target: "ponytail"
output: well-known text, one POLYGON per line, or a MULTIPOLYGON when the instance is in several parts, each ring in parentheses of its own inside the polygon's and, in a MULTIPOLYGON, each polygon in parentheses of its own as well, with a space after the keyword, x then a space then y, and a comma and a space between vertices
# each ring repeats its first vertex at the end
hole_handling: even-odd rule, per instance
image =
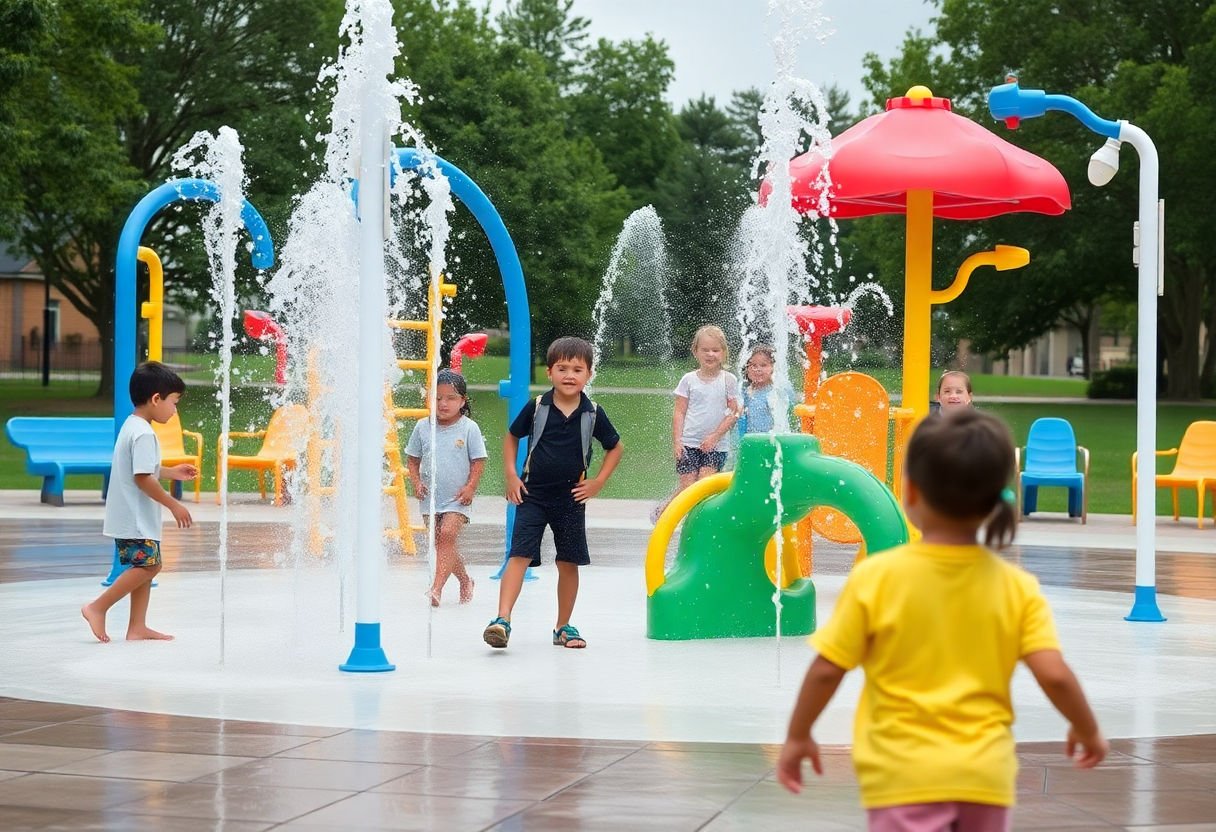
MULTIPOLYGON (((996 506, 986 520, 984 533, 985 545, 992 549, 1001 550, 1009 546, 1013 541, 1017 524, 1017 515, 1014 501, 1010 499, 1012 492, 1008 494, 1003 493, 996 506)), ((1004 490, 1009 493, 1009 488, 1004 490)))

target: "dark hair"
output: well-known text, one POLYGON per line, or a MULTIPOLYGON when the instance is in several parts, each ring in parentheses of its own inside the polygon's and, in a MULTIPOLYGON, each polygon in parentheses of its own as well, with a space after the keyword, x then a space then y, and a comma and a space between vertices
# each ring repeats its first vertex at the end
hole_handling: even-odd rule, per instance
POLYGON ((592 345, 584 339, 571 336, 565 336, 554 340, 548 348, 546 355, 546 366, 552 368, 558 361, 577 359, 582 360, 587 366, 589 371, 593 369, 594 353, 592 345))
POLYGON ((995 416, 971 409, 958 409, 944 413, 940 419, 924 419, 915 430, 908 444, 905 468, 907 478, 923 495, 928 504, 943 515, 962 520, 974 519, 985 523, 985 544, 994 548, 1004 548, 1012 541, 1016 525, 1016 513, 1007 489, 1015 473, 1015 451, 1009 428, 995 416))
POLYGON ((129 383, 129 393, 133 405, 138 406, 149 402, 155 393, 165 398, 174 393, 181 395, 185 393, 185 385, 180 376, 161 363, 153 361, 148 361, 137 366, 132 373, 129 383))
POLYGON ((775 364, 776 359, 774 348, 767 344, 760 343, 753 346, 750 351, 747 361, 744 365, 743 372, 743 385, 747 387, 751 387, 751 382, 746 371, 752 359, 758 354, 762 354, 768 357, 769 361, 775 364))
POLYGON ((456 371, 448 368, 444 368, 439 371, 436 376, 436 388, 442 384, 447 384, 453 387, 457 393, 464 397, 465 401, 461 408, 460 413, 466 416, 471 416, 471 407, 467 393, 467 383, 463 375, 456 371))
POLYGON ((961 377, 969 394, 973 393, 972 384, 968 375, 964 372, 960 370, 948 370, 942 374, 938 381, 936 388, 936 393, 940 395, 943 383, 950 376, 957 376, 961 377))

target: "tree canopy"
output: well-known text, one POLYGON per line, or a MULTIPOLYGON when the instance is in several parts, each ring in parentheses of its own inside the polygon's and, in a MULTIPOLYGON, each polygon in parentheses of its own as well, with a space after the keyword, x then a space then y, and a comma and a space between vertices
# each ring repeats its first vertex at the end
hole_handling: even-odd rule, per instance
MULTIPOLYGON (((676 344, 691 326, 730 314, 729 244, 742 214, 754 200, 760 172, 754 169, 762 91, 744 88, 721 104, 706 96, 674 107, 667 99, 675 68, 665 43, 653 37, 590 43, 588 19, 575 13, 574 0, 513 0, 495 17, 472 0, 393 0, 402 52, 397 70, 415 80, 424 95, 408 114, 438 152, 471 175, 496 204, 518 246, 531 296, 536 350, 558 334, 590 332, 591 310, 614 237, 628 213, 651 202, 662 217, 669 242, 676 344)), ((969 338, 978 349, 998 355, 1027 343, 1062 322, 1094 341, 1104 315, 1111 321, 1135 296, 1129 227, 1135 215, 1135 159, 1124 153, 1124 172, 1102 190, 1089 186, 1084 169, 1098 137, 1061 114, 1027 121, 1015 134, 992 122, 986 110, 986 91, 1014 70, 1027 87, 1074 95, 1104 116, 1128 118, 1148 131, 1161 149, 1162 195, 1167 199, 1167 268, 1160 329, 1171 397, 1193 398, 1216 377, 1216 267, 1207 239, 1206 199, 1216 173, 1205 139, 1216 126, 1216 10, 1200 0, 1081 0, 1063 5, 1042 0, 935 0, 939 13, 926 32, 912 31, 893 60, 865 59, 867 98, 856 115, 839 88, 825 90, 833 135, 914 84, 927 84, 964 114, 1057 165, 1070 184, 1075 207, 1062 218, 1011 215, 982 223, 935 223, 935 286, 944 287, 965 255, 999 242, 1029 247, 1032 264, 1016 273, 979 275, 939 321, 939 333, 969 338)), ((326 88, 316 83, 318 68, 337 54, 341 0, 11 0, 0 9, 0 196, 0 235, 35 260, 53 284, 96 323, 107 346, 112 318, 114 250, 124 217, 142 195, 168 176, 171 154, 196 132, 231 125, 242 135, 252 199, 277 231, 315 166, 326 88)), ((902 295, 903 221, 894 216, 840 224, 840 263, 819 276, 833 301, 872 273, 898 304, 902 295)), ((490 250, 466 213, 457 212, 449 262, 462 290, 453 307, 456 327, 492 327, 503 323, 502 292, 490 250)), ((198 214, 166 211, 147 235, 170 265, 169 290, 181 306, 206 306, 208 277, 197 236, 188 233, 198 214)), ((255 297, 259 279, 242 264, 240 292, 255 297)))
MULTIPOLYGON (((932 37, 910 32, 899 55, 885 65, 869 55, 867 85, 876 102, 919 82, 952 99, 955 108, 1014 143, 1054 163, 1065 176, 1073 196, 1073 209, 1057 219, 1017 214, 982 223, 936 223, 935 285, 945 286, 962 256, 1001 241, 1031 250, 1032 263, 1009 278, 978 275, 959 300, 947 307, 953 325, 982 351, 999 354, 1025 345, 1060 322, 1076 327, 1089 346, 1095 339, 1100 312, 1112 302, 1134 301, 1137 274, 1131 259, 1131 228, 1138 208, 1135 152, 1122 153, 1124 172, 1100 190, 1086 180, 1087 160, 1102 140, 1069 116, 1056 113, 1023 122, 1016 134, 993 122, 986 109, 986 92, 1013 71, 1024 87, 1073 96, 1106 118, 1124 118, 1145 129, 1157 144, 1161 162, 1161 196, 1167 201, 1165 295, 1159 303, 1159 334, 1168 371, 1167 396, 1192 399, 1213 385, 1216 357, 1212 322, 1216 320, 1216 272, 1206 240, 1206 214, 1200 203, 1214 183, 1216 162, 1203 148, 1213 127, 1212 65, 1216 47, 1216 12, 1209 3, 1188 0, 1050 3, 1043 0, 941 0, 932 37), (1008 292, 1008 280, 1016 281, 1017 292, 1008 292)), ((896 272, 892 246, 874 243, 885 272, 896 272)), ((897 233, 892 224, 874 221, 871 236, 897 233)))

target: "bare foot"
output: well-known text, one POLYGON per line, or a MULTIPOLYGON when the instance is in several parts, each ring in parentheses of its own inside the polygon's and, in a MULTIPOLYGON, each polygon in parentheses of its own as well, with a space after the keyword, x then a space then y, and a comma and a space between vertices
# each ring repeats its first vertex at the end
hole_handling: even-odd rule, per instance
POLYGON ((474 581, 470 578, 466 583, 461 584, 459 592, 459 604, 466 604, 471 602, 473 598, 474 581))
POLYGON ((440 606, 440 592, 434 589, 429 589, 424 594, 430 601, 431 606, 436 608, 440 606))
POLYGON ((81 607, 81 615, 88 623, 94 636, 102 643, 107 643, 111 640, 105 631, 105 615, 91 609, 91 604, 87 604, 81 607))
POLYGON ((138 629, 129 629, 126 636, 126 640, 173 640, 174 636, 156 631, 146 627, 138 629))

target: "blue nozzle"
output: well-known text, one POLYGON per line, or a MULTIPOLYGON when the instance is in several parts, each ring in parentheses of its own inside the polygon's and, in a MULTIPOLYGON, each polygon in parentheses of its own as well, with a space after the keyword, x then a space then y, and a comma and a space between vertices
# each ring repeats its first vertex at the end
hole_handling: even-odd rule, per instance
POLYGON ((1031 90, 1021 89, 1016 79, 1012 79, 1007 83, 993 87, 988 96, 989 110, 993 117, 1003 121, 1011 128, 1016 128, 1020 119, 1038 117, 1051 110, 1067 112, 1076 118, 1092 131, 1108 138, 1119 139, 1120 122, 1100 118, 1081 102, 1069 96, 1061 95, 1048 95, 1042 90, 1031 90))
POLYGON ((1010 128, 1016 128, 1019 119, 1042 116, 1046 110, 1046 94, 1041 90, 1021 90, 1016 79, 1007 83, 993 87, 988 96, 989 109, 994 118, 1005 121, 1010 128))

